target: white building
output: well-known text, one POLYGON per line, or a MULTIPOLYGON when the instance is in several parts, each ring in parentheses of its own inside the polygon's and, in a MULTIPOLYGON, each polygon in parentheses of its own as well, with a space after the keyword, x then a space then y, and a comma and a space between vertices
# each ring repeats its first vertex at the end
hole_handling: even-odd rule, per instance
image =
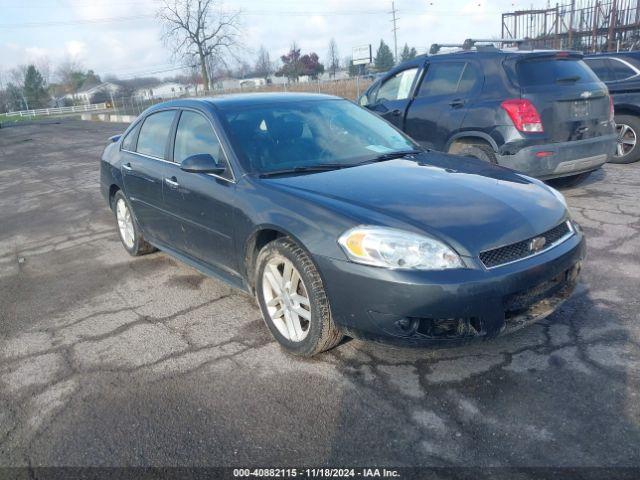
POLYGON ((63 96, 64 99, 68 99, 74 103, 86 104, 90 104, 92 98, 96 93, 103 92, 110 96, 116 96, 121 87, 119 85, 109 82, 104 82, 100 84, 89 88, 82 89, 75 93, 70 93, 63 96))
POLYGON ((175 82, 166 82, 153 87, 147 87, 136 90, 134 95, 142 100, 159 99, 164 99, 180 97, 189 94, 193 89, 191 86, 175 82))

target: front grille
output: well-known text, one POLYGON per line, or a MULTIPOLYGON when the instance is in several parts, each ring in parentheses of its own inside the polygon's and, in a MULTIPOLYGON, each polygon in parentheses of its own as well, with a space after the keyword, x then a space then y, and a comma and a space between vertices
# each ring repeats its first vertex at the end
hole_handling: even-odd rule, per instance
POLYGON ((538 236, 508 245, 485 251, 480 253, 480 258, 485 267, 490 268, 495 267, 531 256, 538 252, 531 250, 530 245, 533 239, 539 237, 544 237, 545 243, 542 250, 547 249, 571 232, 567 221, 562 223, 538 236))

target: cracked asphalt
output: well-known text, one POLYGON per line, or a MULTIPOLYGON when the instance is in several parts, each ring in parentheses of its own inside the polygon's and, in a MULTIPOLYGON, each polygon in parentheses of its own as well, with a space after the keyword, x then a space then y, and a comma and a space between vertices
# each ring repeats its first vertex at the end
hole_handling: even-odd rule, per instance
POLYGON ((98 159, 108 137, 125 129, 123 125, 67 121, 60 124, 24 125, 0 130, 0 466, 376 466, 640 466, 640 335, 638 291, 640 284, 640 165, 607 165, 579 187, 565 191, 574 216, 585 228, 589 247, 580 285, 573 297, 545 321, 506 337, 468 347, 445 350, 404 350, 351 340, 309 361, 286 355, 271 338, 252 299, 160 253, 133 259, 121 247, 113 218, 98 191, 98 159))

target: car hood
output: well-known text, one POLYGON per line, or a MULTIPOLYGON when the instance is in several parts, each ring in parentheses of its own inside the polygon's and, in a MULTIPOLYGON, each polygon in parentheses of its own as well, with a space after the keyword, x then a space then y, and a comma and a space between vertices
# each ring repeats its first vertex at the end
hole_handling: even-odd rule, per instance
POLYGON ((425 232, 448 242, 463 255, 475 255, 481 251, 527 239, 554 227, 566 217, 566 208, 544 184, 507 169, 473 159, 443 154, 426 153, 417 156, 416 160, 399 159, 325 172, 266 179, 272 186, 328 204, 353 217, 355 222, 391 226, 425 232))

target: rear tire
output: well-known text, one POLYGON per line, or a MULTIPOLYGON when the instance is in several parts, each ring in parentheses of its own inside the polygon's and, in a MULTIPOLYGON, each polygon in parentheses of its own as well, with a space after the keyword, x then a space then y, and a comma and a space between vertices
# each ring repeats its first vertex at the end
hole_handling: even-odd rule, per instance
POLYGON ((487 145, 479 144, 470 144, 462 146, 462 148, 455 152, 455 154, 468 157, 476 158, 483 161, 493 164, 497 164, 497 157, 495 153, 491 147, 487 145))
POLYGON ((290 239, 283 237, 270 242, 260 252, 257 259, 257 270, 255 291, 265 322, 275 339, 289 352, 301 356, 309 357, 334 347, 342 340, 343 335, 332 320, 330 308, 322 280, 314 264, 304 250, 290 239))
POLYGON ((613 157, 609 161, 610 163, 627 164, 635 162, 640 159, 640 118, 632 115, 616 115, 615 118, 617 136, 617 141, 616 150, 613 157))
POLYGON ((126 197, 121 191, 117 191, 113 198, 113 209, 116 220, 119 235, 124 248, 131 256, 138 256, 150 253, 157 249, 144 240, 142 233, 136 221, 130 205, 126 197))
POLYGON ((590 171, 575 175, 548 180, 548 182, 551 186, 559 188, 569 188, 577 185, 586 179, 592 172, 590 171))

